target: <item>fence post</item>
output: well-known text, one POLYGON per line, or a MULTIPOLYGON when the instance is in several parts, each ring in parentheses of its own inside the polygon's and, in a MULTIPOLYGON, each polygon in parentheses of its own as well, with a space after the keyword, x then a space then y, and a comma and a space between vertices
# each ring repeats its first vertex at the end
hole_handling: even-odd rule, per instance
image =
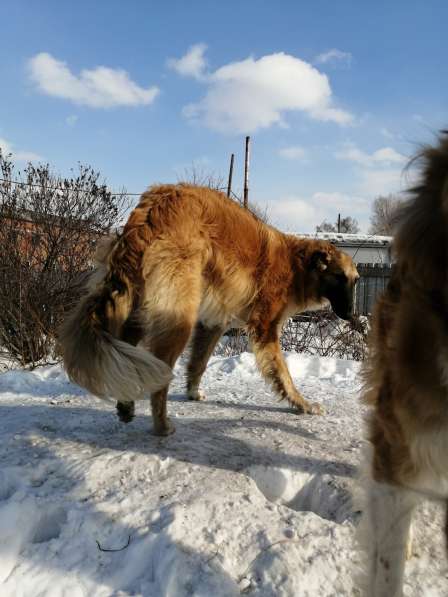
POLYGON ((248 184, 249 178, 249 155, 250 137, 246 135, 245 154, 245 158, 244 181, 244 187, 243 204, 246 209, 248 206, 248 200, 249 188, 248 184))
POLYGON ((234 163, 234 154, 232 153, 231 155, 230 164, 228 181, 227 192, 227 197, 230 197, 232 184, 233 171, 234 163))

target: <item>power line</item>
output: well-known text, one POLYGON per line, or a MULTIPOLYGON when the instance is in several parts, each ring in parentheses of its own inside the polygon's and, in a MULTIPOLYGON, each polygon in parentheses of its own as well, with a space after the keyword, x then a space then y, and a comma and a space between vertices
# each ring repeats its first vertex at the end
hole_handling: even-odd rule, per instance
MULTIPOLYGON (((49 191, 77 191, 82 192, 91 193, 91 190, 76 187, 72 188, 68 187, 48 187, 42 184, 27 182, 5 179, 0 177, 0 182, 4 182, 14 184, 18 186, 27 187, 31 187, 44 188, 49 191)), ((109 190, 110 194, 116 196, 139 196, 143 193, 123 192, 114 192, 109 190)), ((99 185, 98 188, 99 189, 107 185, 99 185)))
MULTIPOLYGON (((45 188, 45 190, 52 191, 76 191, 80 192, 91 193, 91 190, 77 187, 72 188, 68 187, 48 187, 42 184, 13 180, 5 179, 0 177, 0 182, 10 183, 18 186, 27 187, 45 188)), ((115 192, 111 190, 108 190, 109 193, 114 196, 141 196, 143 192, 138 193, 132 192, 115 192)), ((221 191, 226 190, 227 187, 218 187, 213 190, 221 191)), ((107 185, 99 185, 98 189, 104 187, 107 189, 107 185)), ((232 194, 237 198, 238 198, 233 192, 232 190, 232 194)))

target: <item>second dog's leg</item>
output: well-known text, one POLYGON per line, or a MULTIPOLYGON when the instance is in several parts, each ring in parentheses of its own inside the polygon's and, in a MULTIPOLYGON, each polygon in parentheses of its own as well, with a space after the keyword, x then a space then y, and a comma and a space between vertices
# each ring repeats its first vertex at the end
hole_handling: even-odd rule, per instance
POLYGON ((187 368, 187 395, 190 400, 200 400, 204 399, 204 395, 199 390, 200 380, 206 368, 209 359, 219 339, 224 331, 222 327, 218 326, 210 328, 199 322, 196 325, 192 341, 190 358, 187 368))
POLYGON ((400 597, 402 593, 402 586, 404 570, 412 513, 419 500, 416 493, 404 488, 374 481, 369 479, 367 489, 367 497, 365 508, 362 535, 359 539, 368 555, 367 588, 366 593, 368 597, 400 597))

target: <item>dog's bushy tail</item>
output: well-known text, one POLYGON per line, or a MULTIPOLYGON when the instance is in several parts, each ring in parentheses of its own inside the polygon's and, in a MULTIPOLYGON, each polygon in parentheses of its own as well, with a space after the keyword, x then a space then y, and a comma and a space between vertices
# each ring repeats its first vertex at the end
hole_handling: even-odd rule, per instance
POLYGON ((138 284, 135 279, 136 261, 140 262, 128 247, 124 246, 122 241, 109 242, 106 249, 102 249, 100 269, 97 273, 100 280, 66 319, 60 329, 59 338, 59 345, 63 358, 65 368, 71 380, 87 389, 98 397, 111 397, 123 403, 144 398, 145 393, 150 393, 165 387, 172 378, 172 372, 168 365, 144 349, 124 341, 124 331, 126 326, 130 324, 135 326, 138 307, 138 284))

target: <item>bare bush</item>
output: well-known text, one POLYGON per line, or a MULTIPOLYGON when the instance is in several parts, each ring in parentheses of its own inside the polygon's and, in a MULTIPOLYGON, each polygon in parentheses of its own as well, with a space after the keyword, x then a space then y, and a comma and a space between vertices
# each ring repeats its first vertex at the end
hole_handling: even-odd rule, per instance
POLYGON ((197 186, 203 186, 215 190, 219 190, 223 191, 226 187, 224 178, 220 175, 214 172, 209 170, 205 167, 194 162, 189 168, 185 168, 183 174, 177 176, 179 184, 185 183, 197 186))
POLYGON ((0 152, 0 247, 0 347, 22 365, 33 365, 54 357, 56 331, 64 313, 79 297, 83 279, 91 266, 91 261, 97 239, 110 231, 129 207, 126 195, 114 196, 104 184, 99 184, 99 174, 90 167, 80 165, 77 173, 68 178, 62 178, 52 173, 48 165, 29 165, 22 171, 16 170, 12 161, 0 152))
POLYGON ((310 355, 339 358, 360 361, 365 359, 367 350, 368 319, 364 317, 356 317, 349 321, 340 319, 331 311, 317 311, 304 314, 288 321, 284 327, 281 339, 281 345, 284 350, 298 352, 310 355))
MULTIPOLYGON (((227 185, 223 177, 213 171, 210 171, 206 168, 193 163, 190 168, 186 168, 181 176, 178 175, 178 184, 184 183, 199 186, 203 186, 215 190, 223 192, 227 190, 227 185)), ((268 209, 260 207, 257 203, 250 201, 247 208, 250 212, 263 222, 268 223, 268 209)), ((244 206, 244 202, 241 196, 231 190, 229 198, 237 202, 240 206, 244 206)))
POLYGON ((247 351, 249 348, 249 342, 246 333, 241 329, 231 329, 222 338, 216 348, 214 354, 218 356, 222 356, 226 357, 235 356, 247 351))
MULTIPOLYGON (((364 317, 356 317, 349 321, 341 320, 330 311, 323 310, 314 312, 305 313, 288 320, 283 327, 281 338, 281 346, 283 350, 317 356, 330 357, 360 361, 366 358, 367 348, 368 319, 364 317)), ((221 356, 235 356, 247 350, 249 345, 247 336, 243 330, 232 330, 223 337, 214 354, 221 356)))

